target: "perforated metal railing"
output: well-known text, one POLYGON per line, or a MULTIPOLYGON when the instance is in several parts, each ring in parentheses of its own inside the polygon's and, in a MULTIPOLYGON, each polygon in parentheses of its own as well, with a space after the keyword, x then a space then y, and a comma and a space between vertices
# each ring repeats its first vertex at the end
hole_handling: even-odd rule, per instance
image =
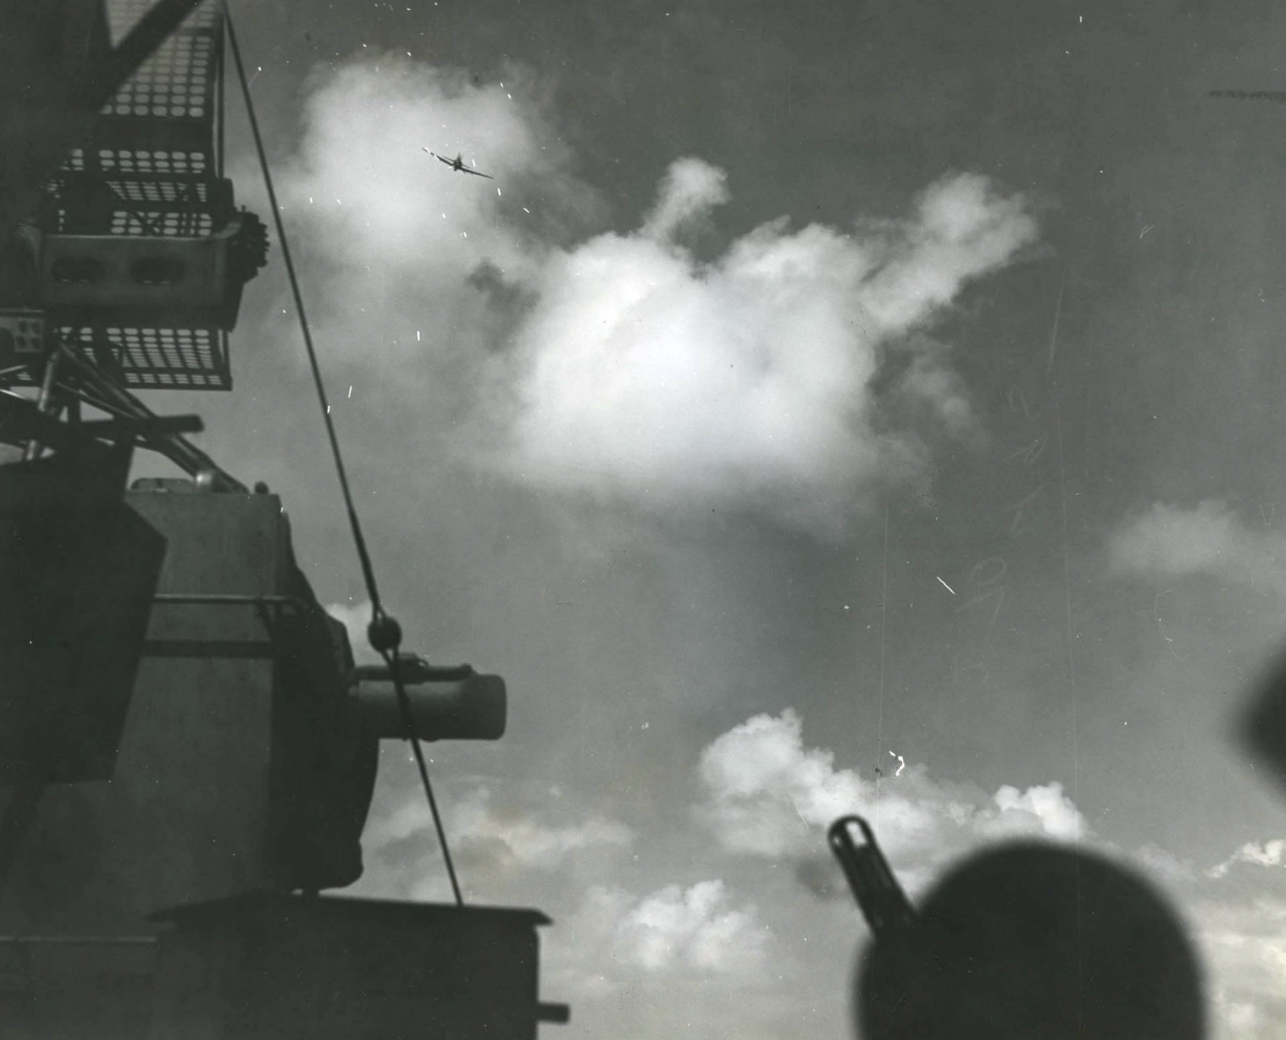
MULTIPOLYGON (((223 52, 223 15, 217 0, 200 5, 103 107, 88 140, 78 143, 50 183, 40 225, 45 233, 128 236, 207 237, 226 225, 235 213, 231 184, 222 179, 219 130, 223 52)), ((117 380, 133 388, 231 389, 231 376, 226 333, 216 326, 170 316, 126 326, 111 315, 100 321, 82 312, 72 316, 51 311, 49 324, 90 363, 109 368, 117 380)), ((109 0, 107 6, 113 44, 117 44, 148 9, 154 0, 109 0)))
POLYGON ((77 347, 82 355, 102 368, 115 367, 127 386, 150 388, 207 390, 228 389, 230 385, 226 335, 221 330, 205 328, 165 328, 62 326, 58 330, 63 342, 77 347))

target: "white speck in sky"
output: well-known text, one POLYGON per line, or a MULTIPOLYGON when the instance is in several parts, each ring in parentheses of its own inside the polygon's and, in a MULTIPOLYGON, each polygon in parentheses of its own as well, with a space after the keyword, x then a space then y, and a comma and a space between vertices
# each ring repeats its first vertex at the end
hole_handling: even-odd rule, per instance
POLYGON ((525 207, 523 207, 523 211, 526 213, 530 214, 530 210, 525 207))
POLYGON ((889 752, 890 756, 896 758, 900 763, 898 768, 894 775, 896 777, 900 776, 905 767, 905 762, 904 758, 891 750, 889 752))
POLYGON ((417 342, 420 342, 421 338, 421 334, 420 330, 416 330, 416 338, 417 342))
POLYGON ((953 595, 955 595, 954 589, 951 588, 944 580, 939 577, 935 576, 940 583, 953 595))
POLYGON ((497 186, 497 195, 500 196, 501 196, 501 191, 497 186))
POLYGON ((348 389, 348 392, 347 397, 351 399, 353 388, 351 384, 348 389))

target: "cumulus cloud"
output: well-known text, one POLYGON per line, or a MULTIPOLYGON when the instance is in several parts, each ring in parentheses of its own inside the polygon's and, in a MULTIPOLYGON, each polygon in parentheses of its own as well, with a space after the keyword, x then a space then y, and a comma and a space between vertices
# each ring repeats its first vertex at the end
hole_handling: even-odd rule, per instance
POLYGON ((910 766, 902 777, 876 783, 849 769, 836 769, 832 751, 804 747, 800 717, 788 709, 778 716, 758 715, 717 738, 701 754, 698 770, 703 796, 696 809, 697 818, 713 831, 727 850, 770 858, 803 860, 799 877, 816 892, 827 886, 822 832, 839 816, 859 812, 874 824, 881 846, 911 888, 923 884, 940 864, 971 846, 987 840, 1025 836, 1070 841, 1086 838, 1090 832, 1085 819, 1057 782, 1026 788, 1003 786, 990 796, 971 786, 933 780, 922 766, 910 766))
MULTIPOLYGON (((610 967, 617 982, 632 973, 689 977, 693 971, 708 975, 746 977, 762 966, 772 935, 753 904, 737 905, 724 881, 716 879, 685 886, 670 884, 642 897, 613 886, 592 886, 567 928, 564 942, 575 946, 577 963, 610 967)), ((604 974, 599 981, 610 981, 604 974)))
MULTIPOLYGON (((784 217, 750 232, 705 264, 675 241, 677 231, 727 197, 724 172, 687 157, 672 165, 653 210, 636 233, 604 234, 550 256, 535 286, 535 303, 515 335, 515 351, 503 370, 513 394, 501 456, 506 471, 536 486, 617 498, 656 509, 732 506, 764 509, 783 521, 831 531, 876 482, 916 474, 924 462, 923 431, 893 428, 872 387, 889 343, 928 327, 967 282, 1002 266, 1036 236, 1036 225, 1021 199, 998 196, 984 178, 968 175, 946 178, 927 189, 913 218, 850 233, 816 224, 792 231, 784 217)), ((967 398, 940 355, 924 355, 905 368, 902 389, 930 403, 954 432, 970 424, 967 398)))
POLYGON ((778 716, 758 715, 717 738, 703 751, 698 769, 703 796, 696 813, 728 851, 795 862, 795 877, 817 897, 849 899, 848 887, 823 846, 822 831, 838 816, 855 811, 868 818, 900 879, 913 895, 931 883, 947 865, 986 841, 1019 837, 1082 842, 1143 872, 1165 892, 1186 924, 1206 969, 1212 1034, 1218 1040, 1281 1040, 1286 1016, 1286 872, 1286 839, 1246 842, 1215 866, 1202 869, 1152 844, 1128 853, 1093 833, 1082 814, 1056 783, 1020 789, 1005 785, 989 796, 978 790, 931 779, 923 769, 909 767, 900 780, 884 779, 878 786, 850 769, 836 768, 832 752, 804 745, 799 718, 789 709, 778 716))
POLYGON ((1207 500, 1192 508, 1156 503, 1149 511, 1125 523, 1112 537, 1109 547, 1110 564, 1116 572, 1158 577, 1206 574, 1255 585, 1266 582, 1280 594, 1286 594, 1286 542, 1278 533, 1250 528, 1223 501, 1207 500))
POLYGON ((539 84, 517 68, 490 82, 386 54, 319 77, 306 104, 304 138, 279 173, 281 199, 303 235, 315 330, 331 357, 381 376, 383 400, 401 406, 428 393, 457 458, 487 466, 535 488, 663 510, 752 509, 819 533, 834 533, 880 484, 923 475, 936 437, 967 437, 977 429, 968 392, 949 364, 949 350, 924 336, 966 284, 1006 265, 1036 237, 1036 224, 1022 197, 1000 195, 984 177, 959 174, 929 185, 905 220, 791 228, 786 217, 761 225, 705 263, 682 245, 686 232, 729 198, 728 174, 696 157, 682 157, 669 166, 655 202, 633 232, 601 234, 568 244, 604 221, 601 197, 578 178, 539 84), (422 149, 476 161, 495 181, 453 174, 422 149))
POLYGON ((761 964, 769 933, 759 921, 755 907, 733 907, 723 881, 710 879, 685 888, 678 885, 667 886, 639 901, 624 914, 615 929, 613 947, 617 957, 651 972, 683 967, 714 973, 743 972, 761 964))

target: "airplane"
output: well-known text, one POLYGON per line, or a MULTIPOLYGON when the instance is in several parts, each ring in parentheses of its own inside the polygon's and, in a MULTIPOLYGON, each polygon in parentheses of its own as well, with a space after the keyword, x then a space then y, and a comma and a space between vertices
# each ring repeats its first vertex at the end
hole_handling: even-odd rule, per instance
POLYGON ((490 179, 495 179, 492 176, 470 168, 465 166, 459 153, 454 160, 452 160, 432 152, 427 147, 422 149, 457 172, 462 172, 490 179))

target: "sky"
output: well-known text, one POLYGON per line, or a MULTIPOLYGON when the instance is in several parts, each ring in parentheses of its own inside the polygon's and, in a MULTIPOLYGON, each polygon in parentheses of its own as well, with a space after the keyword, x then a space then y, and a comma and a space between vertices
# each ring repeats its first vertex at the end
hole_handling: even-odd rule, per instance
MULTIPOLYGON (((358 5, 268 0, 233 7, 340 434, 385 602, 402 623, 408 648, 504 675, 511 691, 509 733, 496 745, 433 745, 431 765, 467 899, 545 910, 543 997, 574 1006, 560 1037, 853 1036, 848 995, 864 928, 826 854, 826 824, 852 810, 867 815, 913 897, 972 848, 1019 835, 1099 849, 1152 879, 1182 913, 1205 965, 1212 1037, 1286 1038, 1286 793, 1237 737, 1241 720, 1286 632, 1283 352, 1283 107, 1206 97, 1211 88, 1282 89, 1286 15, 1268 2, 862 2, 521 3, 516 0, 358 5), (462 156, 494 180, 454 174, 423 151, 462 156)), ((367 607, 278 251, 247 293, 232 344, 233 394, 152 395, 156 410, 203 414, 202 446, 244 481, 266 480, 291 514, 297 554, 322 599, 359 634, 367 607)), ((440 900, 450 893, 406 748, 387 744, 367 832, 361 894, 440 900)), ((242 203, 269 213, 242 116, 230 111, 228 168, 242 203)))

